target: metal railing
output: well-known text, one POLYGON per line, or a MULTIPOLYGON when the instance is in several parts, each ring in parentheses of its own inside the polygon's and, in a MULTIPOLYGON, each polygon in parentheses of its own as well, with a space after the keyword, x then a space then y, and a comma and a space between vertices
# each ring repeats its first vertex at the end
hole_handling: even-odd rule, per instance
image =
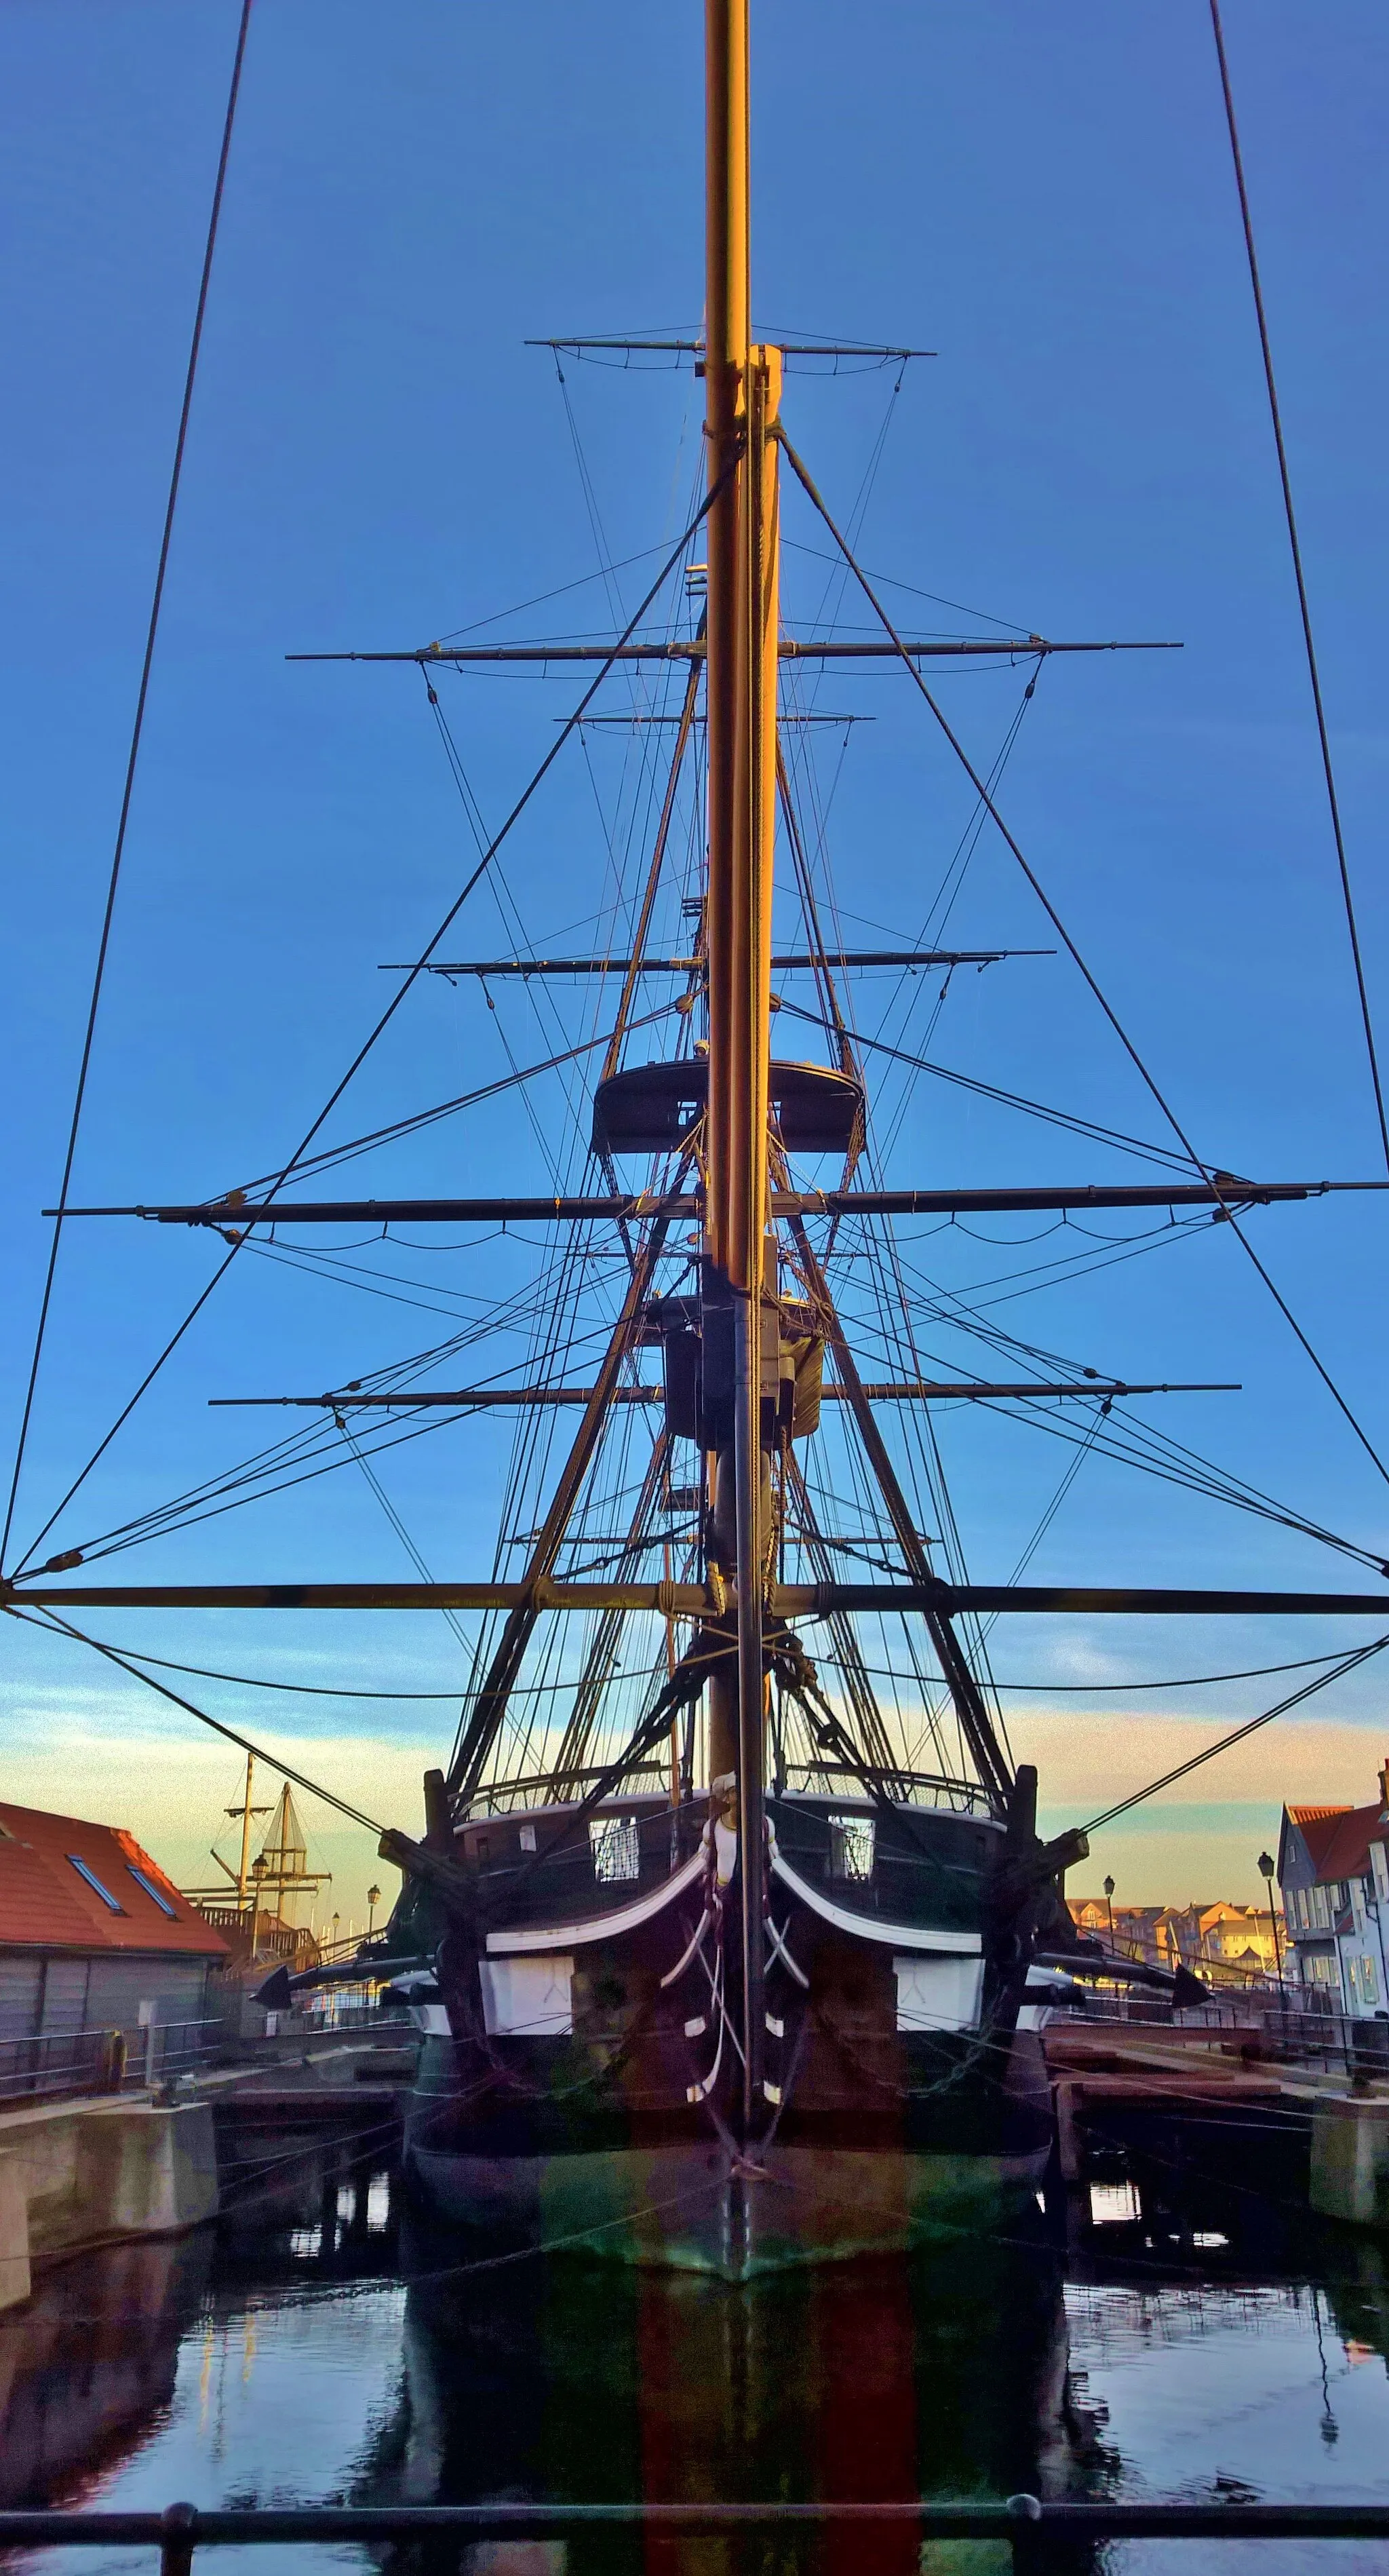
POLYGON ((758 2530, 901 2529, 915 2540, 1006 2540, 1017 2576, 1041 2576, 1051 2543, 1126 2539, 1389 2539, 1389 2505, 1043 2502, 1025 2493, 994 2504, 917 2502, 492 2504, 369 2508, 202 2509, 183 2503, 155 2512, 0 2512, 0 2549, 45 2549, 66 2546, 150 2547, 160 2552, 161 2576, 189 2576, 196 2547, 292 2543, 339 2547, 436 2539, 560 2538, 596 2528, 707 2538, 758 2530))
POLYGON ((1389 2020, 1354 2016, 1279 1998, 1276 1989, 1263 1988, 1240 1995, 1224 1994, 1203 2007, 1176 2012, 1162 2000, 1104 1992, 1091 1997, 1083 2010, 1064 2005, 1052 2010, 1047 2026, 1054 2030, 1078 2029, 1101 2033, 1107 2028, 1151 2028, 1157 2034, 1257 2037, 1264 2053, 1348 2076, 1389 2077, 1389 2020))
POLYGON ((0 2040, 0 2108, 78 2093, 90 2094, 117 2090, 122 2079, 125 2060, 119 2032, 84 2028, 75 2032, 48 2032, 0 2040))
POLYGON ((161 2023, 122 2032, 126 2048, 125 2085, 148 2088, 171 2081, 205 2063, 219 2048, 223 2034, 222 2022, 216 2017, 176 2023, 161 2023))
POLYGON ((153 2025, 130 2028, 90 2027, 68 2032, 50 2032, 0 2039, 0 2108, 146 2087, 173 2080, 205 2061, 218 2047, 222 2026, 214 2019, 153 2025))

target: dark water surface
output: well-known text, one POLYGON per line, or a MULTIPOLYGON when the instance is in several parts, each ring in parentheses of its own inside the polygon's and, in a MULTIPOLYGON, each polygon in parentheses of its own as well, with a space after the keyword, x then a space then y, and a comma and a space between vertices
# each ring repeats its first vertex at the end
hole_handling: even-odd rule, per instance
MULTIPOLYGON (((1302 2228, 1245 2194, 1238 2209, 1132 2219, 1125 2190, 1097 2196, 1098 2225, 1025 2226, 1009 2237, 946 2243, 910 2261, 832 2266, 747 2289, 573 2262, 458 2270, 447 2246, 401 2221, 383 2177, 368 2192, 329 2188, 312 2225, 102 2253, 46 2274, 28 2306, 0 2317, 0 2501, 158 2508, 179 2497, 204 2505, 544 2498, 997 2498, 1024 2487, 1047 2496, 1389 2500, 1389 2247, 1302 2228)), ((988 2576, 1008 2565, 1007 2547, 856 2535, 648 2544, 628 2534, 472 2548, 461 2557, 476 2576, 623 2576, 649 2563, 665 2576, 813 2569, 816 2576, 988 2576)), ((1389 2549, 1367 2543, 1211 2544, 1188 2542, 1058 2554, 1056 2568, 1200 2576, 1213 2567, 1277 2576, 1387 2569, 1389 2549)), ((201 2553, 194 2566, 235 2576, 391 2563, 391 2552, 271 2550, 201 2553)), ((59 2576, 143 2568, 148 2553, 77 2551, 43 2561, 59 2576)), ((429 2576, 460 2566, 457 2548, 420 2556, 429 2576)))

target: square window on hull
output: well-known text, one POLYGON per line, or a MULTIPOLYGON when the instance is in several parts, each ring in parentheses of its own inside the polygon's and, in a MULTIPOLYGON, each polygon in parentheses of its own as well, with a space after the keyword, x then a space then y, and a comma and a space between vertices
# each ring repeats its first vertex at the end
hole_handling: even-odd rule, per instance
POLYGON ((589 1831, 596 1880, 601 1884, 638 1880, 640 1875, 640 1852, 638 1825, 636 1817, 610 1817, 591 1821, 589 1831))
POLYGON ((830 1873, 833 1878, 864 1884, 872 1878, 875 1855, 875 1821, 871 1818, 852 1816, 831 1816, 830 1821, 830 1873))

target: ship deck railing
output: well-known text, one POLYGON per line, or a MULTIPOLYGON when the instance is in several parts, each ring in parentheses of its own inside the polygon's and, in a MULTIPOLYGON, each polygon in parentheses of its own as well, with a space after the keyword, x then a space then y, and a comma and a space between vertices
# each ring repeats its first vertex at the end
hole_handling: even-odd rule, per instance
POLYGON ((901 2531, 912 2539, 1008 2542, 1017 2576, 1044 2576, 1058 2549, 1126 2539, 1229 2541, 1389 2539, 1389 2505, 1331 2501, 1301 2503, 1048 2501, 1022 2493, 993 2502, 832 2502, 579 2503, 205 2509, 178 2502, 161 2512, 0 2511, 0 2549, 43 2550, 73 2546, 147 2549, 158 2556, 160 2576, 189 2576, 196 2549, 294 2544, 338 2550, 391 2544, 568 2539, 587 2532, 629 2533, 643 2541, 658 2537, 730 2538, 743 2533, 774 2532, 783 2543, 795 2534, 901 2531))

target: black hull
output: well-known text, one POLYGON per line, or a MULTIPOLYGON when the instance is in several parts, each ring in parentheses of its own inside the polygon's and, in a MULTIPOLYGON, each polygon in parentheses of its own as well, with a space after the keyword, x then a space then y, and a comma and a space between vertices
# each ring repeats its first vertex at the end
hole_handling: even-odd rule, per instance
POLYGON ((955 2080, 904 2106, 899 2119, 789 2112, 770 2138, 741 2153, 699 2110, 626 2118, 616 2105, 506 2102, 465 2090, 451 2043, 431 2042, 408 2116, 406 2162, 410 2184, 433 2213, 464 2233, 476 2256, 543 2251, 741 2279, 797 2266, 888 2252, 993 2228, 1041 2189, 1051 2147, 1051 2107, 1039 2044, 1032 2033, 1018 2033, 1000 2050, 972 2035, 956 2047, 955 2080))

